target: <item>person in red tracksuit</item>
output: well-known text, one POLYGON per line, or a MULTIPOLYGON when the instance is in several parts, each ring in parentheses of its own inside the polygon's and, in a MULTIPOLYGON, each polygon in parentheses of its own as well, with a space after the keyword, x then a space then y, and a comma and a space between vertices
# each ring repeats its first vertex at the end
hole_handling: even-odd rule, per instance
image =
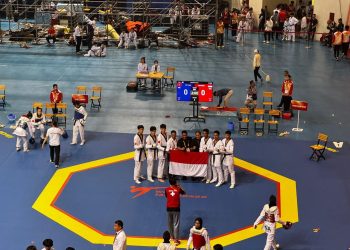
POLYGON ((180 195, 186 194, 185 193, 185 192, 181 187, 179 184, 178 186, 175 178, 170 178, 169 180, 170 186, 165 189, 165 197, 167 198, 167 202, 166 207, 167 205, 168 222, 168 226, 170 234, 176 245, 180 244, 179 238, 180 220, 180 195))
MULTIPOLYGON (((282 84, 282 95, 280 103, 280 104, 276 107, 281 108, 283 104, 284 108, 284 112, 291 111, 291 105, 293 90, 293 81, 291 77, 292 76, 288 74, 290 73, 285 73, 284 78, 284 80, 282 84)), ((293 113, 292 114, 293 116, 293 113)))

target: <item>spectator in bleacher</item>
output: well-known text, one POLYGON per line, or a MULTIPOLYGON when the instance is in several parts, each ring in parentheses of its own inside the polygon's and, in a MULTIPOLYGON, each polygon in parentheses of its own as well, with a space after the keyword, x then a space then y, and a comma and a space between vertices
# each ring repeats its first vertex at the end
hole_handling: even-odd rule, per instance
POLYGON ((133 29, 135 28, 132 28, 129 33, 128 38, 128 40, 126 48, 129 48, 130 44, 133 43, 135 47, 136 50, 137 48, 137 34, 135 30, 133 29))
POLYGON ((264 41, 262 42, 270 43, 271 36, 273 28, 273 21, 269 17, 266 21, 265 26, 264 37, 264 41))
POLYGON ((170 7, 169 11, 170 21, 171 26, 173 26, 176 21, 177 16, 176 13, 175 8, 171 7, 170 7))
POLYGON ((222 13, 221 14, 221 20, 223 21, 225 30, 225 39, 227 42, 228 38, 228 34, 230 21, 230 13, 228 8, 226 7, 222 13))
POLYGON ((294 1, 291 1, 289 5, 288 6, 288 12, 291 13, 295 13, 296 7, 295 9, 294 1))
POLYGON ((345 28, 346 29, 342 32, 343 36, 342 43, 343 41, 342 48, 343 52, 343 56, 347 57, 347 53, 349 48, 350 36, 349 25, 346 25, 345 28))
POLYGON ((52 44, 55 44, 56 40, 56 33, 55 29, 53 25, 52 24, 48 30, 48 33, 46 37, 46 38, 48 45, 51 45, 50 40, 52 40, 52 44))
POLYGON ((342 21, 342 18, 339 18, 338 21, 337 30, 341 32, 343 32, 344 28, 344 25, 342 21))
POLYGON ((43 241, 43 245, 45 247, 41 250, 54 250, 53 245, 53 240, 51 239, 46 239, 43 241))
POLYGON ((233 9, 231 13, 231 32, 233 40, 235 38, 237 34, 238 24, 238 11, 237 9, 233 9))
POLYGON ((192 16, 196 16, 200 15, 200 8, 196 5, 192 8, 191 13, 192 16))
POLYGON ((337 29, 333 36, 332 41, 332 43, 334 51, 334 56, 337 61, 339 60, 340 51, 342 46, 342 32, 338 29, 337 29))
POLYGON ((219 48, 223 48, 224 47, 223 43, 224 37, 224 24, 222 19, 219 19, 216 25, 217 35, 217 45, 219 48))

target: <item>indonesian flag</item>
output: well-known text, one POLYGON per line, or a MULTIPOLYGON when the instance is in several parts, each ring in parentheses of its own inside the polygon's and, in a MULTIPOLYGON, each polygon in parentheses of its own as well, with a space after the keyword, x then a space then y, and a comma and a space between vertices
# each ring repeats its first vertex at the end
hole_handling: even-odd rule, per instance
POLYGON ((207 152, 188 152, 177 150, 171 150, 170 153, 170 158, 169 173, 175 175, 184 176, 203 177, 207 177, 208 154, 207 152))

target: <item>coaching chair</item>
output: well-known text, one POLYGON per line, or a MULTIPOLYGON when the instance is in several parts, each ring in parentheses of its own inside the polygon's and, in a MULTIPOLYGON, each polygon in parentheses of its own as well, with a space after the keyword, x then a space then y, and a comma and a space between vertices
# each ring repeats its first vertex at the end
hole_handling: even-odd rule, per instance
POLYGON ((317 144, 313 145, 312 145, 309 147, 313 150, 312 154, 309 159, 317 159, 317 163, 322 157, 325 161, 324 153, 328 140, 328 135, 320 133, 319 132, 317 140, 318 138, 317 144))
POLYGON ((76 86, 76 94, 85 94, 86 96, 87 90, 87 86, 81 86, 83 85, 79 86, 76 86))
POLYGON ((270 110, 274 109, 273 108, 273 101, 272 103, 273 92, 263 92, 263 109, 265 109, 265 107, 270 107, 270 110))
POLYGON ((97 108, 99 111, 101 107, 101 99, 102 87, 98 86, 94 86, 93 88, 92 86, 92 94, 90 98, 91 102, 91 108, 97 108))
POLYGON ((42 110, 43 106, 43 103, 39 102, 34 102, 32 105, 32 112, 35 113, 37 108, 41 108, 42 110))
POLYGON ((268 126, 268 134, 271 133, 278 133, 278 129, 279 123, 278 119, 280 116, 280 111, 278 110, 271 110, 269 111, 268 126))
POLYGON ((0 107, 1 105, 4 109, 6 105, 6 85, 0 85, 0 107))
POLYGON ((249 131, 249 125, 250 119, 249 121, 250 109, 245 107, 239 109, 239 133, 242 135, 247 135, 249 131))
POLYGON ((256 108, 254 111, 254 129, 256 134, 263 134, 264 132, 265 122, 264 118, 265 110, 260 108, 256 108))
POLYGON ((57 103, 57 109, 60 109, 60 112, 54 115, 57 117, 57 121, 59 126, 61 125, 65 127, 63 128, 66 128, 67 116, 67 104, 65 103, 57 103))
POLYGON ((167 67, 167 69, 166 73, 163 77, 164 81, 163 86, 166 87, 174 87, 174 83, 175 73, 176 68, 174 67, 167 67), (171 83, 168 83, 168 81, 169 79, 171 83))

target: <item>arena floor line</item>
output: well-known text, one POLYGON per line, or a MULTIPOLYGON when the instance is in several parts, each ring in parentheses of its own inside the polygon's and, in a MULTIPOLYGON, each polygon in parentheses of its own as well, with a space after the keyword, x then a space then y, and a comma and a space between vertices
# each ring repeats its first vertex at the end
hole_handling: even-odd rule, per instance
MULTIPOLYGON (((278 242, 286 249, 345 249, 349 246, 348 235, 350 222, 347 215, 350 201, 348 195, 350 186, 347 177, 350 171, 347 165, 349 151, 347 142, 338 153, 326 152, 326 161, 315 162, 308 159, 311 152, 308 146, 313 142, 300 140, 264 138, 257 140, 249 138, 235 138, 235 156, 248 162, 295 181, 297 189, 298 221, 290 231, 279 229, 277 233, 278 242), (313 233, 312 228, 320 228, 320 233, 313 233)), ((134 199, 132 175, 133 171, 133 160, 129 160, 77 173, 71 176, 54 205, 107 235, 113 234, 113 220, 120 218, 124 220, 126 233, 131 236, 155 237, 156 242, 166 228, 165 202, 161 190, 153 190, 134 199)), ((43 238, 52 237, 58 250, 71 245, 78 249, 95 250, 110 249, 110 244, 93 244, 77 234, 32 208, 32 206, 55 172, 55 168, 48 161, 48 149, 33 148, 29 153, 15 152, 15 139, 10 139, 0 136, 0 146, 2 153, 0 157, 0 188, 2 196, 1 221, 0 231, 3 244, 10 250, 22 249, 33 241, 39 246, 43 238)), ((237 178, 238 186, 233 190, 229 190, 227 185, 220 188, 188 180, 181 183, 190 196, 182 199, 181 228, 181 238, 186 238, 194 217, 202 216, 212 238, 217 243, 218 236, 243 228, 249 228, 257 217, 265 201, 271 193, 277 194, 275 183, 243 169, 237 168, 237 178)), ((87 132, 87 144, 82 147, 69 145, 69 139, 62 142, 62 171, 74 165, 122 154, 132 151, 132 134, 87 132)), ((266 236, 262 234, 225 247, 225 249, 262 249, 266 236)), ((140 187, 161 187, 166 185, 159 183, 150 184, 144 181, 140 187)), ((130 238, 130 244, 135 245, 134 239, 130 238)), ((144 249, 134 246, 129 249, 144 249)))

